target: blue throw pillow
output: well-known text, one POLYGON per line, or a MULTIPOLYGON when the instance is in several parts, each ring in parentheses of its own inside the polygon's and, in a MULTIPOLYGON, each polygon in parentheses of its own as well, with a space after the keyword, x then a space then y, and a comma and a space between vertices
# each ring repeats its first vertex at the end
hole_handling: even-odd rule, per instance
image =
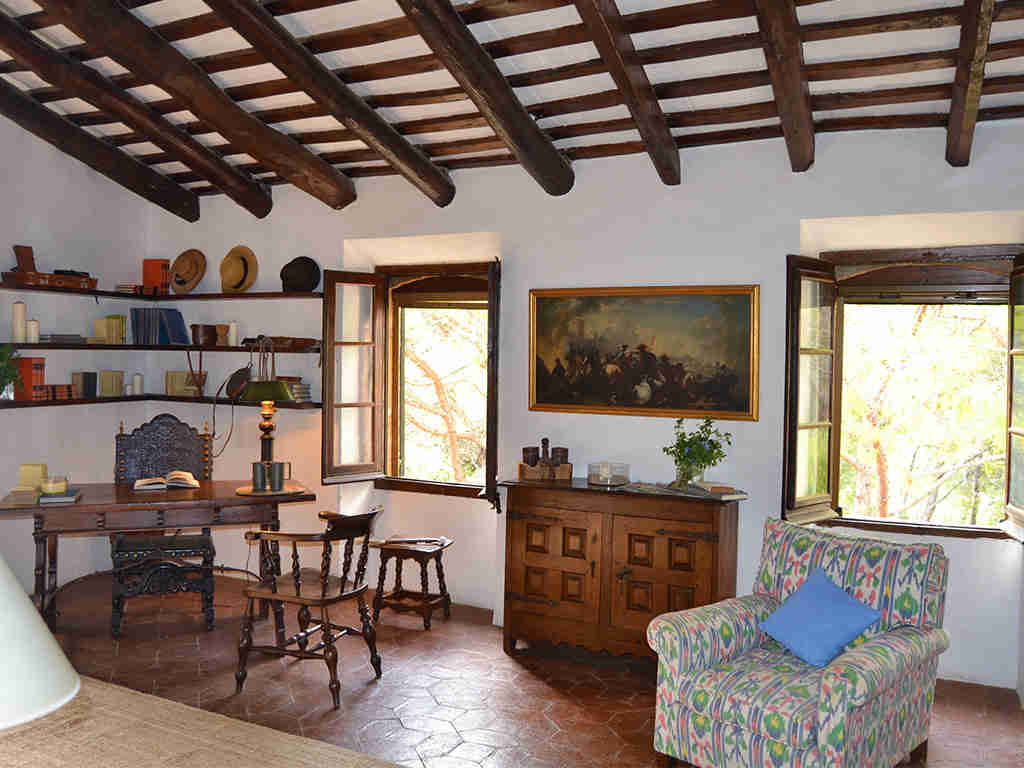
POLYGON ((818 568, 811 573, 803 585, 798 589, 773 613, 759 625, 761 629, 803 660, 818 667, 824 667, 843 651, 844 647, 880 618, 881 613, 857 600, 831 581, 822 568, 818 568))

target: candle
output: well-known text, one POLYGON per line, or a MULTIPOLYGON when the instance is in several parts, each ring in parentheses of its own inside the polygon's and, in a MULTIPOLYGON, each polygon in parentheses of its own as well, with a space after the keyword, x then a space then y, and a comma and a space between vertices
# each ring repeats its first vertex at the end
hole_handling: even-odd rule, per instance
POLYGON ((40 337, 39 321, 35 319, 27 320, 26 327, 26 341, 29 343, 39 343, 40 337))
POLYGON ((135 373, 132 378, 132 390, 135 395, 142 395, 144 392, 144 382, 143 375, 139 373, 135 373))
POLYGON ((238 336, 238 326, 236 322, 230 322, 228 329, 228 346, 238 346, 239 339, 238 336))
POLYGON ((26 305, 21 301, 16 301, 12 306, 11 340, 15 343, 24 343, 26 338, 26 305))

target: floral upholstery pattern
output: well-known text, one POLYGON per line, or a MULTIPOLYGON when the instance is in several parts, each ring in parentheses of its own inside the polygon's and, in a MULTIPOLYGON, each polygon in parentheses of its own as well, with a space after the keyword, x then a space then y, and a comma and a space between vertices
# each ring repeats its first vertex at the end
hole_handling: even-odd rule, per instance
POLYGON ((725 768, 881 768, 894 765, 927 738, 939 656, 950 644, 942 625, 948 562, 940 545, 901 545, 874 540, 838 536, 778 521, 768 521, 754 594, 695 609, 659 616, 648 626, 648 641, 659 657, 654 749, 698 766, 725 768), (778 607, 819 565, 844 589, 884 613, 877 629, 863 634, 825 669, 808 665, 759 630, 757 624, 778 607))

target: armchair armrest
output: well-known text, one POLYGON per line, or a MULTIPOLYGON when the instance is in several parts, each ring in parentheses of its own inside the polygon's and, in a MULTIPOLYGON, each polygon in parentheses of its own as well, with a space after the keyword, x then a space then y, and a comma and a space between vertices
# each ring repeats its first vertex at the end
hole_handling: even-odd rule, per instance
POLYGON ((758 625, 780 605, 774 598, 764 595, 746 595, 697 608, 658 616, 649 625, 647 631, 647 643, 658 654, 661 671, 677 681, 685 675, 735 658, 756 646, 760 635, 758 625))
POLYGON ((950 643, 948 634, 942 629, 929 629, 908 626, 897 628, 876 636, 865 643, 838 656, 824 671, 825 677, 840 677, 845 680, 847 691, 847 704, 850 709, 863 705, 878 695, 894 686, 912 669, 945 651, 950 643))
POLYGON ((841 768, 846 739, 845 728, 849 711, 868 703, 891 689, 914 670, 940 654, 949 647, 949 636, 943 629, 925 629, 907 626, 897 628, 876 636, 864 644, 842 654, 823 670, 819 706, 819 744, 824 764, 841 768))

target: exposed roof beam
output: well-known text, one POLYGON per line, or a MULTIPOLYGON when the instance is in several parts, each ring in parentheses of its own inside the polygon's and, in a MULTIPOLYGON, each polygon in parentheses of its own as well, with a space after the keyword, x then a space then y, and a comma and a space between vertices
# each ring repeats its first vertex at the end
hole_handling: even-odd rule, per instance
POLYGON ((969 164, 975 125, 979 108, 994 10, 994 0, 964 0, 957 67, 953 85, 947 136, 946 160, 953 166, 965 166, 969 164))
POLYGON ((681 181, 679 153, 674 143, 669 127, 642 63, 638 61, 632 40, 623 23, 622 17, 614 0, 575 0, 575 5, 588 32, 636 125, 647 152, 661 180, 668 185, 678 185, 681 181))
POLYGON ((301 46, 289 32, 268 13, 248 0, 205 0, 206 4, 223 18, 257 50, 261 52, 316 102, 324 106, 330 114, 439 206, 446 206, 455 196, 455 188, 447 172, 434 165, 429 158, 401 135, 371 107, 345 85, 307 49, 301 46))
POLYGON ((758 22, 769 72, 793 172, 805 171, 813 164, 815 147, 813 122, 810 104, 808 82, 804 64, 800 27, 793 0, 755 0, 758 22))
POLYGON ((40 4, 80 37, 103 49, 123 66, 141 73, 173 95, 193 112, 244 151, 259 159, 287 180, 337 210, 355 200, 355 190, 350 180, 284 134, 274 130, 236 105, 214 82, 187 58, 160 37, 115 0, 40 0, 40 4))
POLYGON ((0 79, 0 113, 31 133, 145 199, 190 222, 199 220, 199 208, 196 194, 94 136, 23 94, 19 89, 0 79))
POLYGON ((448 0, 398 0, 399 5, 428 45, 466 92, 499 137, 503 140, 520 163, 550 195, 566 194, 573 186, 574 176, 570 163, 555 147, 526 111, 490 55, 475 38, 448 0))
POLYGON ((146 138, 172 154, 257 217, 265 217, 272 209, 272 199, 267 188, 224 161, 216 154, 183 131, 171 124, 143 102, 114 85, 96 70, 75 61, 49 47, 36 36, 5 15, 0 14, 0 48, 24 63, 46 81, 75 93, 81 98, 119 118, 146 138))

